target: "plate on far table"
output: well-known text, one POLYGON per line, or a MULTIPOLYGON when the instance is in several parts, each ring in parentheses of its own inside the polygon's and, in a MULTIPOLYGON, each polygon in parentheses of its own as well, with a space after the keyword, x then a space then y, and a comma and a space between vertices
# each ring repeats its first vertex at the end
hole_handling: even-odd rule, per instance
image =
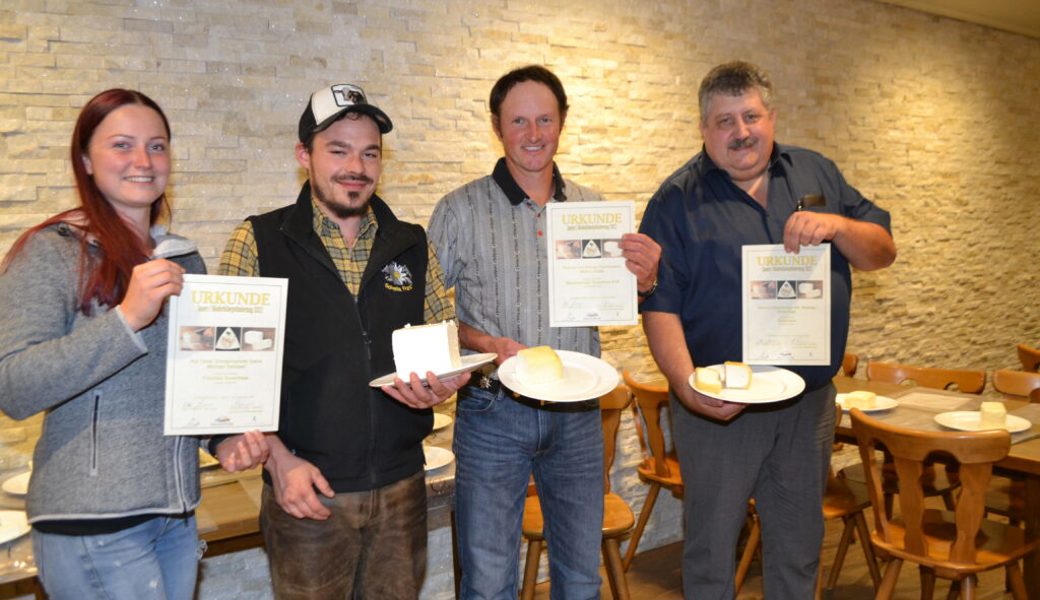
POLYGON ((447 449, 429 445, 423 445, 424 459, 425 463, 424 467, 425 471, 432 471, 448 465, 454 461, 455 458, 454 453, 447 449))
POLYGON ((0 510, 0 544, 14 540, 24 535, 30 531, 31 527, 27 521, 27 517, 25 511, 11 510, 0 510))
MULTIPOLYGON (((491 362, 497 357, 497 353, 483 353, 479 354, 466 355, 461 357, 462 366, 458 368, 441 373, 435 373, 438 379, 442 379, 474 370, 486 364, 491 362)), ((395 371, 375 379, 369 382, 369 386, 374 387, 381 387, 393 384, 397 376, 395 371)), ((425 377, 420 377, 420 381, 425 382, 425 377)))
POLYGON ((7 493, 16 496, 23 496, 27 495, 29 480, 31 476, 31 470, 23 473, 13 476, 5 480, 0 488, 7 493))
MULTIPOLYGON (((695 384, 695 373, 691 373, 688 384, 698 392, 709 397, 730 402, 749 404, 761 404, 782 401, 798 395, 805 389, 805 381, 794 372, 774 366, 762 365, 752 365, 752 376, 750 388, 740 389, 723 388, 720 393, 707 392, 698 388, 695 384)), ((722 373, 724 369, 723 365, 719 364, 708 367, 722 373)))
MULTIPOLYGON (((939 424, 948 428, 963 431, 982 431, 979 426, 982 414, 978 411, 952 411, 942 413, 935 415, 934 420, 939 424)), ((1011 433, 1016 433, 1028 430, 1032 427, 1031 422, 1023 418, 1010 414, 1006 416, 1006 429, 1011 433)))
MULTIPOLYGON (((860 408, 861 412, 868 413, 882 411, 891 409, 896 407, 900 404, 895 400, 885 396, 877 395, 875 398, 875 406, 868 408, 860 408)), ((848 412, 851 409, 845 405, 845 398, 849 395, 846 393, 840 393, 836 395, 836 403, 840 405, 844 411, 848 412)))
POLYGON ((511 390, 519 394, 532 399, 555 402, 575 402, 594 399, 614 389, 619 381, 617 370, 608 363, 599 358, 579 352, 556 350, 564 369, 563 379, 557 381, 543 384, 520 381, 517 375, 519 360, 515 355, 507 360, 498 368, 498 375, 502 383, 511 390))

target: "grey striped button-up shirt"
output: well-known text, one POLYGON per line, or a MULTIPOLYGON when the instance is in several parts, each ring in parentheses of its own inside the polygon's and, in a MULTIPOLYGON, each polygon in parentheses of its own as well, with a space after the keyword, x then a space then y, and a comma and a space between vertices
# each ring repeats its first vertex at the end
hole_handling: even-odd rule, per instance
MULTIPOLYGON (((500 159, 492 175, 475 180, 451 192, 439 201, 430 220, 428 232, 444 272, 446 285, 455 288, 456 311, 458 319, 491 335, 508 337, 528 346, 548 345, 556 349, 574 351, 600 356, 599 331, 594 327, 549 327, 548 254, 545 232, 545 209, 529 199, 508 172, 504 159, 500 159)), ((557 191, 552 201, 598 201, 603 199, 593 190, 562 179, 554 164, 554 176, 557 191)))

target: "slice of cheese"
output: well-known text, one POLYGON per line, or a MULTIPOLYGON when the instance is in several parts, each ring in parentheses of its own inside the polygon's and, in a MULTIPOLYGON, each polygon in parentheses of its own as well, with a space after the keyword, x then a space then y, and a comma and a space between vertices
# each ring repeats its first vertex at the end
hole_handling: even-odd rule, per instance
POLYGON ((428 371, 442 374, 460 368, 462 364, 460 353, 457 328, 454 322, 445 321, 440 323, 417 326, 407 326, 392 332, 392 346, 397 376, 403 380, 408 381, 412 372, 416 373, 420 378, 425 378, 428 371))
POLYGON ((564 375, 564 366, 559 356, 550 346, 538 346, 520 350, 517 354, 517 369, 516 374, 519 381, 525 385, 539 386, 560 381, 564 375))
POLYGON ((845 395, 844 400, 845 408, 850 410, 854 408, 865 409, 870 409, 876 407, 876 393, 868 391, 854 391, 845 395))
POLYGON ((742 362, 726 361, 724 365, 723 383, 726 388, 735 389, 746 389, 750 388, 752 379, 752 370, 750 366, 742 362))
POLYGON ((985 430, 990 429, 1006 429, 1006 419, 1007 415, 1004 403, 993 401, 986 401, 981 403, 980 412, 980 420, 979 429, 985 430))
POLYGON ((695 386, 698 391, 717 394, 721 393, 723 387, 722 382, 721 375, 717 370, 704 367, 697 367, 695 370, 695 386))

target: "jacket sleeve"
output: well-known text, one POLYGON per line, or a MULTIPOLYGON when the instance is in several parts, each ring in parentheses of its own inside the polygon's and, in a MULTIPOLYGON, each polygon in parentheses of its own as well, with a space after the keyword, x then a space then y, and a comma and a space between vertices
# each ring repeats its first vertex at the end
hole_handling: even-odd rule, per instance
POLYGON ((139 335, 131 331, 117 311, 98 308, 94 318, 85 318, 77 312, 79 244, 55 232, 45 230, 35 235, 0 277, 0 306, 4 307, 0 320, 0 408, 13 419, 23 419, 58 405, 87 391, 147 352, 147 348, 139 335))

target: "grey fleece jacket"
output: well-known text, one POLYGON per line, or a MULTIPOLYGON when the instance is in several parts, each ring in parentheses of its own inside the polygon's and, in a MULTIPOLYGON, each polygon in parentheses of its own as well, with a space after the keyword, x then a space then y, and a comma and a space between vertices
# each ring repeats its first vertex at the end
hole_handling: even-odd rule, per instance
MULTIPOLYGON (((136 333, 129 328, 119 310, 96 306, 91 318, 78 311, 80 247, 75 229, 61 223, 35 234, 0 278, 0 410, 18 420, 45 410, 43 430, 35 449, 27 505, 29 521, 114 518, 146 514, 178 514, 194 509, 199 501, 198 438, 163 436, 167 327, 166 307, 154 323, 136 333)), ((193 243, 154 227, 158 255, 178 263, 190 273, 205 273, 204 264, 193 243)))

